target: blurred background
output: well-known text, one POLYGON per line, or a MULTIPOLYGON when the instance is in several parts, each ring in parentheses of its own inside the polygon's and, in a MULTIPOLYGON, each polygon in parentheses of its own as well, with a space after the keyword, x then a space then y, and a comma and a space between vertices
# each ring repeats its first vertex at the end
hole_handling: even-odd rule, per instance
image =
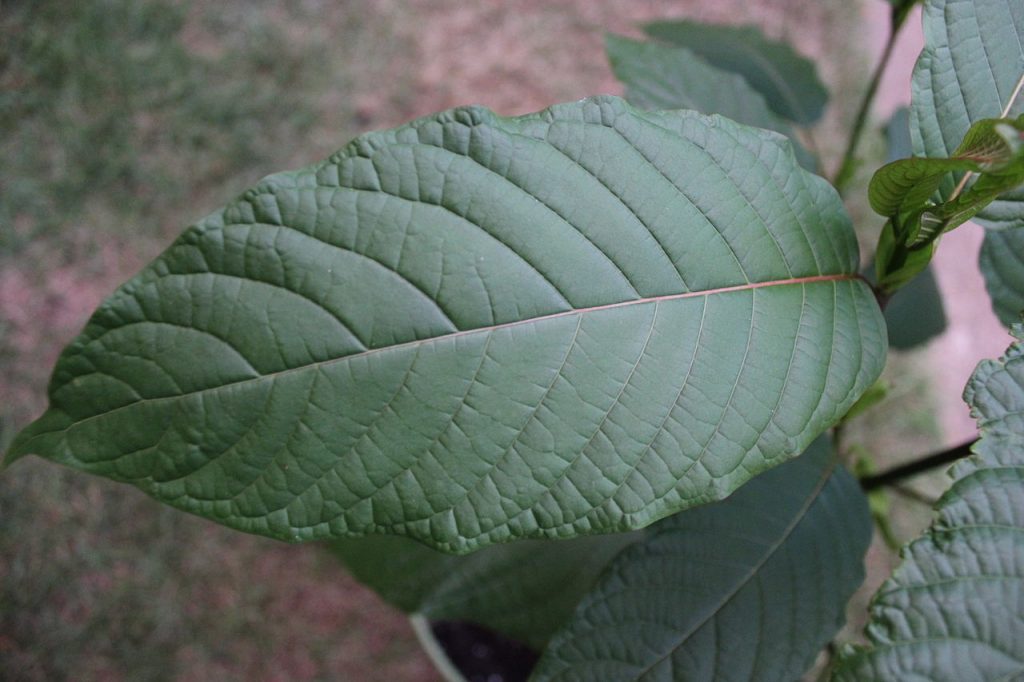
MULTIPOLYGON (((367 0, 3 0, 0 4, 0 448, 45 407, 45 384, 56 357, 102 299, 166 246, 184 227, 222 205, 266 174, 318 161, 358 134, 460 104, 482 103, 502 114, 520 114, 595 93, 622 93, 602 52, 605 31, 637 36, 638 21, 683 17, 721 23, 753 23, 815 59, 832 95, 829 113, 814 132, 828 169, 834 169, 845 143, 844 134, 887 33, 888 4, 883 0, 545 1, 367 0)), ((318 546, 293 547, 236 533, 159 505, 135 490, 29 458, 0 476, 0 678, 7 680, 366 680, 437 680, 403 616, 358 585, 318 546)), ((992 316, 974 263, 981 230, 969 226, 948 237, 939 251, 937 274, 951 324, 945 334, 917 351, 894 354, 887 371, 892 399, 911 405, 907 418, 894 422, 883 404, 853 424, 846 440, 885 465, 970 438, 973 427, 958 396, 978 359, 1001 353, 1009 338, 992 316)), ((920 46, 920 19, 911 18, 881 89, 870 133, 862 146, 864 182, 886 155, 881 128, 895 108, 909 101, 909 73, 920 46)), ((899 541, 913 537, 931 518, 926 505, 893 498, 893 532, 899 541)), ((850 611, 859 611, 895 561, 880 540, 869 556, 872 576, 850 611)), ((874 241, 881 224, 855 190, 849 204, 865 245, 874 241)), ((933 496, 945 486, 941 472, 914 483, 920 493, 933 496)))

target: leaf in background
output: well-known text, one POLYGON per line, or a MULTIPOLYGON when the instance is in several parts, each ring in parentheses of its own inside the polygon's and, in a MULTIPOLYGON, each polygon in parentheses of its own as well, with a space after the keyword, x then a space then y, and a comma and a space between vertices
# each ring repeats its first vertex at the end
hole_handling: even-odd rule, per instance
POLYGON ((942 333, 946 329, 947 321, 940 292, 932 269, 929 265, 905 286, 895 293, 888 303, 884 312, 887 328, 890 347, 900 350, 909 350, 925 343, 942 333))
MULTIPOLYGON (((975 121, 997 117, 1010 99, 1018 81, 1024 73, 1024 2, 1002 0, 926 0, 924 11, 925 47, 914 70, 911 115, 911 133, 915 155, 936 158, 949 157, 975 121)), ((975 220, 988 228, 1024 227, 1024 189, 1017 189, 994 202, 979 213, 975 220)), ((940 185, 940 196, 945 200, 953 191, 957 179, 948 176, 940 185)), ((1012 119, 1024 112, 1024 100, 1018 97, 1009 114, 1012 119)))
POLYGON ((626 87, 626 98, 634 105, 648 110, 669 109, 691 109, 707 114, 719 114, 743 124, 776 131, 790 138, 801 165, 813 171, 817 160, 797 141, 793 128, 769 109, 763 95, 753 88, 742 76, 719 69, 709 64, 688 49, 647 41, 639 41, 610 34, 606 38, 606 51, 614 74, 626 87))
POLYGON ((845 622, 845 604, 864 578, 863 559, 871 537, 871 523, 866 500, 854 478, 835 463, 827 440, 821 439, 802 457, 753 480, 726 501, 673 516, 650 528, 646 539, 624 550, 611 564, 575 612, 572 621, 552 639, 531 679, 535 682, 554 680, 589 682, 639 680, 795 680, 811 666, 817 654, 845 622))
POLYGON ((828 91, 819 79, 814 62, 802 56, 786 43, 770 40, 756 27, 716 25, 681 20, 653 22, 642 27, 649 36, 692 51, 717 68, 741 75, 752 87, 764 96, 769 106, 777 115, 802 125, 814 124, 821 116, 828 101, 828 91))
POLYGON ((910 135, 909 122, 909 109, 904 106, 895 111, 886 127, 887 150, 886 155, 886 163, 909 157, 913 154, 910 135))
MULTIPOLYGON (((988 360, 980 363, 963 394, 982 433, 972 456, 953 466, 953 485, 937 504, 938 517, 926 534, 903 549, 903 563, 874 596, 867 633, 872 647, 845 650, 833 678, 840 681, 903 680, 931 680, 935 682, 961 682, 965 680, 1017 680, 1024 670, 1024 447, 1024 345, 1016 342, 999 361, 988 360)), ((1014 328, 1018 339, 1024 335, 1024 326, 1014 328)))
POLYGON ((576 606, 608 562, 625 547, 642 540, 645 530, 561 540, 527 540, 491 546, 466 556, 443 554, 408 538, 384 536, 335 540, 330 547, 343 561, 356 578, 403 611, 433 620, 459 620, 480 624, 541 650, 551 635, 567 621, 576 606))
POLYGON ((183 234, 165 253, 105 301, 58 362, 50 387, 50 409, 16 438, 7 460, 33 454, 133 484, 162 501, 242 530, 295 541, 376 533, 407 534, 444 551, 463 552, 513 538, 570 536, 639 528, 679 510, 723 498, 758 473, 796 456, 851 406, 881 371, 886 347, 882 318, 868 285, 857 276, 857 242, 839 198, 824 180, 800 169, 781 136, 690 112, 641 113, 615 97, 599 97, 512 119, 473 107, 444 112, 396 129, 362 136, 321 164, 271 177, 183 234))
POLYGON ((994 311, 1005 326, 1009 327, 1013 324, 1021 321, 1021 314, 1024 309, 1024 228, 998 231, 990 230, 986 232, 979 258, 979 265, 992 301, 994 311))

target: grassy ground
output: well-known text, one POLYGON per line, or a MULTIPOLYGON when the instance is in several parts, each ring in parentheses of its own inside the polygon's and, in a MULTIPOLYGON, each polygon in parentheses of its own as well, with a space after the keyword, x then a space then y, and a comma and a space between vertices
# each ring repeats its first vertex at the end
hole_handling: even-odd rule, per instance
MULTIPOLYGON (((360 58, 389 63, 391 44, 377 39, 387 29, 386 18, 343 7, 332 10, 327 25, 319 25, 313 4, 231 2, 182 3, 153 0, 6 2, 0 12, 0 357, 0 441, 44 408, 46 375, 62 345, 74 335, 100 299, 155 254, 183 227, 266 174, 324 156, 368 122, 345 94, 373 88, 356 69, 360 58)), ((31 459, 3 474, 0 484, 0 676, 6 680, 435 680, 402 616, 385 608, 314 547, 293 548, 232 532, 162 507, 128 488, 78 474, 31 459)))
MULTIPOLYGON (((598 92, 620 92, 601 55, 602 31, 630 32, 636 20, 684 15, 714 21, 734 21, 738 10, 776 36, 788 36, 809 54, 832 51, 822 70, 839 103, 818 133, 818 145, 835 158, 844 140, 837 134, 867 73, 867 57, 846 41, 857 7, 835 1, 741 2, 571 0, 464 3, 453 0, 356 2, 239 0, 9 0, 0 4, 0 396, 0 446, 45 406, 45 383, 55 358, 100 300, 157 253, 188 223, 211 211, 265 174, 321 159, 360 131, 389 126, 435 110, 474 101, 510 115, 598 92)), ((0 675, 10 680, 435 680, 403 619, 353 582, 315 547, 291 547, 235 533, 160 506, 130 489, 29 459, 0 475, 0 675)), ((929 449, 938 437, 920 357, 908 355, 890 366, 895 395, 912 405, 910 418, 894 424, 882 406, 849 430, 848 440, 886 459, 929 449)), ((928 519, 920 508, 898 515, 897 532, 907 538, 928 519)), ((893 560, 879 545, 872 559, 880 577, 893 560)))

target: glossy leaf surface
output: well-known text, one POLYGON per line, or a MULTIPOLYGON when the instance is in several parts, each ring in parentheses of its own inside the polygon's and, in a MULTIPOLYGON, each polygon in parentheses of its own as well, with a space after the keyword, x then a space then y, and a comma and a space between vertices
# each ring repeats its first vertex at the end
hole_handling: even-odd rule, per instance
MULTIPOLYGON (((867 634, 872 648, 846 651, 833 679, 852 682, 879 680, 933 680, 937 682, 1019 679, 1024 670, 1024 453, 1024 346, 1016 342, 999 361, 983 361, 977 368, 964 394, 982 433, 973 450, 974 454, 953 467, 954 484, 937 504, 938 518, 928 532, 903 550, 903 563, 874 597, 867 634)), ((1024 329, 1015 328, 1019 339, 1024 329)))
POLYGON ((556 537, 639 528, 676 511, 723 498, 758 473, 794 457, 850 407, 881 370, 886 346, 883 320, 868 286, 856 276, 857 247, 848 218, 831 186, 798 167, 783 137, 692 112, 642 113, 614 97, 568 103, 528 117, 500 118, 481 108, 461 108, 358 139, 321 164, 273 176, 184 233, 163 255, 105 301, 58 362, 50 387, 50 410, 17 437, 7 461, 30 453, 133 484, 162 501, 242 530, 294 541, 385 532, 412 536, 445 551, 462 552, 518 537, 556 537))
POLYGON ((869 197, 873 210, 887 218, 876 257, 876 274, 881 289, 888 294, 913 278, 930 259, 935 240, 942 234, 969 220, 1001 194, 1024 183, 1024 115, 1015 119, 984 119, 971 126, 962 142, 950 158, 906 158, 886 164, 873 175, 869 188, 869 197), (934 198, 941 182, 957 169, 977 175, 971 182, 937 203, 934 198))
POLYGON ((758 477, 726 501, 671 517, 648 529, 648 538, 624 550, 610 565, 593 590, 583 600, 569 625, 552 639, 531 679, 537 682, 560 681, 587 682, 641 680, 797 680, 845 620, 845 603, 863 580, 863 560, 872 532, 866 500, 854 479, 834 463, 824 438, 803 457, 758 477))
POLYGON ((828 99, 828 91, 818 78, 816 65, 785 43, 768 39, 756 26, 741 26, 714 25, 688 21, 659 21, 645 25, 644 29, 647 34, 664 42, 691 50, 718 69, 740 75, 756 90, 763 95, 772 111, 783 118, 804 125, 812 124, 821 117, 828 99))
POLYGON ((972 217, 999 195, 1024 183, 1024 115, 1016 119, 984 119, 971 126, 962 142, 949 158, 906 158, 886 164, 873 175, 869 188, 869 198, 873 210, 883 216, 891 218, 908 246, 914 247, 935 239, 941 233, 956 227, 972 217), (978 176, 958 195, 938 204, 931 200, 940 184, 953 171, 968 171, 978 176))

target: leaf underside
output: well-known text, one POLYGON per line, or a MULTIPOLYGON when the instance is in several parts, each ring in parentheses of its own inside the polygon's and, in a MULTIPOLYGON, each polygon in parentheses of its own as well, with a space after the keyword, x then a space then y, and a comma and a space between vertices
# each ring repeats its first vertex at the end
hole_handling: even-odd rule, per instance
MULTIPOLYGON (((924 9, 925 47, 914 69, 912 85, 913 93, 910 119, 913 148, 916 155, 938 158, 950 157, 973 123, 988 118, 997 118, 1010 99, 1016 84, 1024 71, 1024 3, 1004 0, 927 0, 924 9)), ((974 217, 975 221, 989 228, 1024 227, 1024 189, 1017 189, 996 200, 974 217)), ((939 194, 943 202, 950 196, 958 180, 950 176, 940 185, 939 194)), ((1024 98, 1018 97, 1008 114, 1012 119, 1024 112, 1024 98)))
POLYGON ((1024 229, 1000 230, 987 230, 983 241, 979 258, 979 266, 984 278, 996 315, 1008 327, 1016 322, 1020 322, 1024 305, 1024 229))
POLYGON ((799 169, 782 137, 691 112, 641 113, 616 98, 598 97, 518 118, 500 118, 482 108, 461 108, 357 139, 322 164, 269 177, 236 201, 187 230, 164 254, 105 301, 58 362, 50 385, 50 410, 17 437, 8 460, 32 453, 135 485, 164 502, 246 531, 294 541, 378 533, 407 534, 444 551, 463 552, 517 537, 556 537, 639 528, 681 509, 723 498, 757 473, 792 458, 846 411, 880 371, 885 352, 884 327, 869 287, 856 277, 857 243, 838 197, 824 181, 799 169))
POLYGON ((865 498, 854 478, 834 463, 827 440, 821 439, 803 456, 755 479, 727 500, 666 519, 649 528, 647 537, 626 549, 610 564, 593 590, 586 595, 569 624, 551 640, 531 680, 541 682, 556 680, 585 682, 639 680, 797 680, 845 620, 845 603, 863 580, 863 558, 871 538, 871 522, 865 498))
MULTIPOLYGON (((937 505, 938 518, 926 534, 903 549, 903 563, 874 597, 867 634, 872 648, 845 651, 834 680, 933 680, 937 682, 957 682, 965 680, 1017 680, 1024 674, 1024 453, 1024 345, 1017 342, 997 361, 982 361, 969 382, 964 395, 981 430, 981 438, 973 449, 974 454, 953 467, 954 484, 937 505)), ((1016 330, 1019 339, 1024 331, 1019 325, 1016 330)))

